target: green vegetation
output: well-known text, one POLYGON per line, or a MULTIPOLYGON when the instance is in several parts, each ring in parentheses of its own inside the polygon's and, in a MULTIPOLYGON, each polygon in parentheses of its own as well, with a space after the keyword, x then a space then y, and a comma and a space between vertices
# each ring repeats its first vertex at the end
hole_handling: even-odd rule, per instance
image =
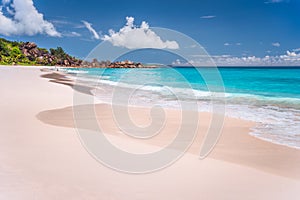
POLYGON ((57 47, 56 49, 50 48, 51 55, 55 56, 60 59, 66 59, 67 54, 66 54, 62 48, 63 47, 57 47))
POLYGON ((0 37, 0 64, 3 65, 47 65, 76 66, 80 66, 82 62, 81 60, 76 58, 69 55, 60 47, 50 49, 50 53, 47 49, 37 47, 36 43, 29 42, 25 42, 9 41, 0 37))
POLYGON ((21 52, 20 47, 20 45, 23 43, 17 42, 13 42, 0 38, 0 64, 5 65, 20 64, 29 65, 33 65, 37 63, 33 61, 31 61, 21 52))

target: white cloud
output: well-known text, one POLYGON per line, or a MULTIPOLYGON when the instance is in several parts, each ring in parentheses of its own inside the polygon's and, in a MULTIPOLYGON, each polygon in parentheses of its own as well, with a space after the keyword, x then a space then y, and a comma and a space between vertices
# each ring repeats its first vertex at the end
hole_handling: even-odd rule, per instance
POLYGON ((6 11, 11 15, 14 15, 16 13, 8 7, 6 7, 6 11))
POLYGON ((68 32, 62 33, 63 36, 68 37, 79 37, 82 35, 79 33, 74 31, 72 32, 68 32))
POLYGON ((224 42, 224 46, 233 46, 231 45, 241 46, 243 44, 241 43, 230 43, 226 42, 225 44, 224 42))
POLYGON ((213 57, 213 58, 217 65, 222 65, 226 66, 230 65, 237 66, 299 66, 300 64, 300 54, 297 54, 294 52, 287 51, 286 54, 282 55, 272 56, 267 55, 264 57, 249 56, 247 57, 235 57, 233 56, 221 58, 222 57, 213 57))
POLYGON ((50 36, 56 37, 60 37, 62 35, 58 32, 57 32, 53 24, 45 20, 43 14, 39 13, 35 7, 32 0, 2 0, 2 7, 8 7, 8 10, 12 16, 8 17, 3 14, 2 9, 0 11, 0 34, 8 36, 13 35, 30 35, 30 36, 38 34, 46 34, 50 36), (12 8, 13 10, 9 9, 12 8))
POLYGON ((204 19, 211 19, 217 17, 213 15, 205 15, 207 16, 202 16, 199 18, 204 19))
POLYGON ((272 46, 276 47, 280 47, 282 45, 278 42, 274 42, 276 43, 272 43, 272 46))
POLYGON ((98 40, 100 39, 100 37, 98 33, 96 31, 92 26, 92 24, 86 21, 82 21, 86 28, 92 33, 93 37, 94 38, 98 40))
MULTIPOLYGON (((214 63, 218 66, 300 66, 300 53, 297 54, 296 52, 287 51, 286 54, 282 55, 272 56, 267 55, 263 57, 249 56, 238 57, 234 56, 228 55, 210 56, 214 61, 214 63)), ((188 64, 183 62, 180 62, 180 60, 177 60, 172 63, 175 65, 188 65, 192 64, 196 66, 206 66, 208 62, 209 64, 210 62, 210 57, 205 56, 201 55, 192 55, 191 57, 195 58, 196 59, 191 59, 188 64)))
POLYGON ((148 23, 143 21, 141 25, 139 27, 135 25, 134 24, 134 18, 132 17, 126 17, 127 22, 125 26, 118 31, 120 32, 116 32, 112 30, 109 30, 109 35, 105 35, 102 39, 105 41, 109 41, 110 42, 115 46, 124 47, 130 49, 146 48, 169 49, 178 49, 179 47, 178 43, 175 41, 168 41, 170 40, 162 41, 162 40, 155 32, 150 29, 148 23))
POLYGON ((285 3, 289 3, 289 0, 269 0, 263 3, 268 4, 272 4, 285 3))
POLYGON ((11 0, 2 0, 2 4, 5 5, 11 2, 11 0))
POLYGON ((264 3, 269 4, 272 3, 270 4, 274 3, 278 3, 287 2, 287 0, 271 0, 267 1, 264 3))
POLYGON ((287 51, 287 56, 290 57, 297 57, 297 54, 294 52, 287 51))
POLYGON ((300 51, 300 48, 295 48, 297 49, 293 49, 293 51, 298 52, 300 51))
POLYGON ((77 37, 81 36, 81 34, 76 32, 71 32, 72 35, 77 37))

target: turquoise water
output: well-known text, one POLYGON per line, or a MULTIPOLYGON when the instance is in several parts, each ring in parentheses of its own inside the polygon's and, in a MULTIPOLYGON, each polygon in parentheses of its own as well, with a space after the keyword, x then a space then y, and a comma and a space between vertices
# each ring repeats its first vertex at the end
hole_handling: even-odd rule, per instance
POLYGON ((137 100, 133 101, 137 104, 149 104, 153 103, 176 108, 176 99, 199 102, 199 110, 204 111, 209 111, 211 102, 222 103, 226 99, 226 115, 258 122, 258 126, 251 131, 253 135, 263 139, 293 147, 300 148, 300 68, 282 67, 271 68, 239 67, 211 69, 212 68, 198 68, 178 67, 174 68, 136 69, 68 69, 68 73, 75 73, 79 75, 91 84, 106 87, 138 88, 140 94, 134 96, 137 100))
MULTIPOLYGON (((257 68, 234 68, 218 68, 223 80, 225 91, 229 93, 248 94, 259 95, 267 97, 286 98, 291 98, 300 99, 300 68, 263 68, 265 69, 257 68)), ((75 69, 88 72, 89 75, 99 75, 104 76, 106 80, 114 81, 116 82, 120 81, 131 84, 145 84, 145 80, 149 82, 153 81, 153 86, 157 86, 158 84, 165 85, 171 85, 175 87, 183 88, 186 84, 187 80, 194 90, 198 90, 209 91, 204 80, 198 70, 194 68, 186 68, 174 68, 138 69, 80 69, 75 69), (121 77, 125 75, 126 79, 121 77), (185 80, 180 76, 184 76, 185 80)), ((200 69, 200 73, 203 73, 211 75, 213 79, 215 72, 208 68, 200 69)), ((217 81, 212 85, 219 86, 223 82, 217 81)))

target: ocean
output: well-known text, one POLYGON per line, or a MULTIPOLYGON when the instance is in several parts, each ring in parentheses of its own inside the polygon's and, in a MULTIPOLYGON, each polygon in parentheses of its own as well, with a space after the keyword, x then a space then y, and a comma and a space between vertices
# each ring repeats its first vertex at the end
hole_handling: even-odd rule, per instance
POLYGON ((252 129, 250 134, 261 139, 269 141, 278 144, 300 149, 300 68, 294 67, 219 67, 214 69, 210 68, 174 67, 162 68, 124 69, 105 69, 87 68, 65 69, 66 72, 77 76, 77 80, 98 88, 94 90, 95 96, 101 100, 108 103, 113 103, 116 98, 120 103, 122 98, 125 104, 137 106, 148 106, 159 105, 168 108, 180 109, 180 101, 195 102, 199 111, 212 111, 212 104, 223 104, 225 101, 225 115, 232 117, 253 121, 257 123, 256 127, 252 129), (127 90, 133 91, 130 97, 121 95, 127 90), (114 92, 118 94, 114 96, 114 92))

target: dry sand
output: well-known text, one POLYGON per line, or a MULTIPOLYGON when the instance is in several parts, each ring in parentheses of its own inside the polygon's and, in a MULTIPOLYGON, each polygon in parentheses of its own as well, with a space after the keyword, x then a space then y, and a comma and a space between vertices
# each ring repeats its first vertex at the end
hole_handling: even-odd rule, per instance
MULTIPOLYGON (((21 67, 0 67, 0 89, 1 93, 0 106, 1 111, 0 118, 0 199, 168 199, 293 199, 300 199, 300 151, 259 140, 247 134, 254 123, 226 117, 222 135, 217 145, 207 159, 198 160, 200 146, 211 117, 210 113, 199 113, 201 121, 198 131, 198 137, 188 152, 174 164, 169 167, 154 173, 138 175, 125 174, 109 169, 98 162, 84 149, 74 128, 72 108, 73 94, 72 83, 62 77, 49 77, 49 72, 41 72, 40 69, 21 67), (65 84, 56 84, 61 81, 65 84)), ((130 151, 141 151, 155 150, 167 144, 180 124, 180 115, 177 110, 166 110, 167 120, 161 134, 149 140, 143 140, 133 139, 123 134, 115 124, 112 117, 111 106, 104 104, 95 105, 98 120, 102 122, 102 127, 108 138, 120 147, 130 151)), ((149 123, 148 108, 131 108, 130 111, 136 123, 143 125, 149 123)), ((82 87, 80 91, 90 96, 89 88, 82 87)), ((83 121, 91 116, 82 116, 83 121)), ((79 109, 85 109, 88 104, 79 109)), ((79 127, 87 129, 90 127, 79 127)))

